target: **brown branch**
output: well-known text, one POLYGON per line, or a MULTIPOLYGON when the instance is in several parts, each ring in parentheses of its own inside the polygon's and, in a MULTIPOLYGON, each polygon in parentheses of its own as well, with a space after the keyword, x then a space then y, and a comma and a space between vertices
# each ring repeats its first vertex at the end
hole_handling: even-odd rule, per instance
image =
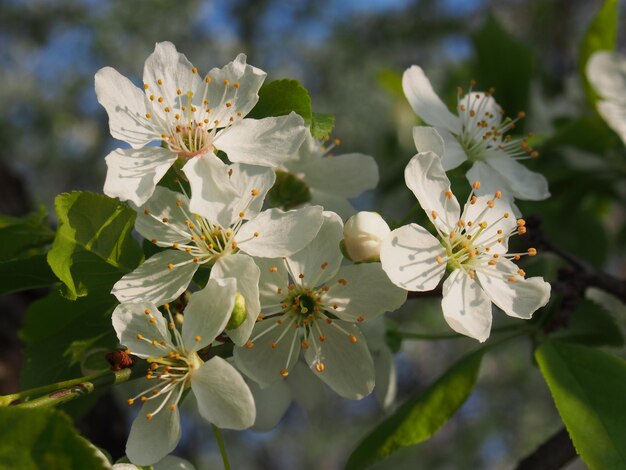
POLYGON ((520 461, 515 470, 557 470, 562 468, 577 456, 574 446, 565 428, 562 428, 542 444, 533 452, 520 461))

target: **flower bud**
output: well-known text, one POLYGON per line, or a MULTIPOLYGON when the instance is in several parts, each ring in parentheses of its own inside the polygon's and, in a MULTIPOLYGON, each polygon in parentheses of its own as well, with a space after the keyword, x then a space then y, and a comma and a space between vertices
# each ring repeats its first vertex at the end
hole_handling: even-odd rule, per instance
POLYGON ((390 228, 381 216, 375 212, 362 211, 349 218, 345 224, 343 229, 344 237, 343 241, 345 250, 349 258, 356 262, 366 262, 379 261, 380 249, 381 242, 390 232, 390 228))
POLYGON ((226 329, 235 329, 242 325, 246 318, 247 314, 245 298, 238 292, 236 292, 235 301, 234 307, 229 320, 226 326, 226 329))

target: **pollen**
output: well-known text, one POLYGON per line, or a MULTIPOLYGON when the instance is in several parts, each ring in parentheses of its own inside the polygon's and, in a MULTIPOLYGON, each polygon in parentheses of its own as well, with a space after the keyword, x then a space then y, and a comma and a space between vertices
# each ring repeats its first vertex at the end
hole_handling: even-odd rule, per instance
POLYGON ((162 220, 163 223, 168 223, 169 221, 170 220, 166 217, 163 217, 162 220))
POLYGON ((288 370, 284 368, 280 370, 280 375, 284 378, 286 378, 289 374, 288 370))
POLYGON ((132 399, 128 399, 127 402, 129 406, 134 404, 134 400, 132 399))
POLYGON ((147 419, 150 420, 153 418, 153 413, 147 413, 146 416, 147 419))
POLYGON ((352 335, 349 335, 348 337, 350 342, 352 343, 356 343, 357 341, 357 340, 356 336, 352 335))
POLYGON ((475 181, 472 186, 474 190, 476 190, 480 189, 481 185, 480 181, 475 181))
POLYGON ((357 316, 357 322, 363 322, 365 319, 366 318, 362 315, 361 314, 358 318, 357 316))
POLYGON ((150 113, 146 113, 145 116, 148 120, 149 119, 152 117, 150 113))
POLYGON ((182 95, 182 91, 181 89, 177 89, 176 93, 178 94, 176 95, 182 95))
POLYGON ((436 219, 438 215, 437 211, 433 210, 431 213, 432 218, 435 219, 436 219))
POLYGON ((193 74, 197 74, 198 70, 196 67, 192 67, 192 69, 191 70, 193 74))
POLYGON ((441 256, 437 256, 435 259, 435 260, 437 263, 437 264, 441 265, 444 263, 444 259, 441 256))
POLYGON ((339 284, 344 286, 348 284, 348 281, 345 279, 342 278, 338 280, 338 282, 339 284))
POLYGON ((171 263, 168 263, 167 267, 170 271, 171 270, 174 268, 174 265, 171 263))
POLYGON ((536 256, 537 254, 537 250, 534 248, 529 248, 527 252, 529 256, 536 256))
POLYGON ((323 363, 321 362, 319 362, 315 364, 315 367, 316 371, 321 373, 322 372, 325 370, 325 367, 323 363))
POLYGON ((139 333, 137 333, 136 338, 139 340, 143 339, 143 336, 139 333))
POLYGON ((244 347, 248 349, 252 349, 254 346, 254 342, 250 340, 249 340, 245 343, 244 347))
POLYGON ((149 310, 151 309, 145 309, 144 312, 145 315, 149 315, 151 311, 149 310))
POLYGON ((200 337, 202 336, 196 335, 194 338, 195 341, 197 342, 201 341, 202 338, 200 337))
POLYGON ((255 197, 259 195, 260 193, 259 189, 255 188, 254 187, 251 191, 251 195, 255 197))

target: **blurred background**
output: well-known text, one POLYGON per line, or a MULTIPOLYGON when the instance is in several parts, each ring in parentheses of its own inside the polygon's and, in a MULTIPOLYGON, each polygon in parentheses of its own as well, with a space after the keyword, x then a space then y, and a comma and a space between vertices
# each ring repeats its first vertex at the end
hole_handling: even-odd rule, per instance
MULTIPOLYGON (((410 127, 418 121, 403 97, 400 82, 401 71, 414 63, 423 67, 439 94, 454 107, 457 87, 478 79, 478 90, 496 86, 496 98, 510 117, 524 110, 528 117, 519 128, 534 133, 544 156, 528 165, 548 176, 553 197, 550 202, 521 205, 524 213, 540 212, 552 235, 592 264, 618 271, 623 269, 625 235, 619 206, 624 197, 624 164, 616 137, 592 115, 577 77, 577 45, 601 1, 577 0, 240 0, 227 1, 170 0, 2 0, 0 10, 0 213, 18 215, 45 206, 54 225, 53 199, 58 193, 77 189, 101 192, 105 171, 104 156, 119 144, 109 136, 106 112, 96 102, 92 76, 103 66, 112 66, 139 85, 144 61, 158 41, 171 40, 202 72, 228 63, 239 51, 248 54, 248 62, 268 72, 268 80, 296 78, 310 91, 314 112, 331 113, 337 118, 333 136, 342 139, 337 153, 356 151, 373 155, 380 164, 380 190, 356 202, 363 208, 380 211, 386 218, 400 220, 415 202, 403 183, 402 170, 414 153, 410 127), (584 222, 574 238, 558 225, 572 207, 584 222), (563 132, 583 136, 561 146, 563 132), (592 185, 585 176, 591 167, 598 175, 592 185), (617 167, 623 179, 612 179, 617 167), (596 133, 583 139, 591 126, 596 133)), ((510 468, 562 426, 547 388, 532 362, 531 343, 520 338, 486 356, 475 392, 461 410, 433 439, 382 462, 377 468, 510 468)), ((351 403, 326 392, 308 411, 293 405, 278 428, 266 433, 226 433, 225 438, 234 469, 340 469, 353 448, 386 413, 373 397, 351 403)), ((430 384, 460 356, 478 345, 471 339, 404 342, 397 356, 399 403, 430 384)), ((17 335, 24 309, 39 292, 3 298, 0 319, 0 383, 2 394, 17 390, 21 348, 17 335)), ((117 458, 121 456, 130 419, 121 397, 108 396, 78 423, 82 432, 117 458)), ((222 466, 211 430, 190 412, 186 417, 179 453, 201 469, 222 466)), ((391 317, 406 331, 431 333, 450 331, 442 319, 437 299, 412 301, 391 317)), ((555 272, 556 266, 545 262, 536 270, 555 272)), ((509 324, 502 314, 496 314, 494 326, 509 324)))

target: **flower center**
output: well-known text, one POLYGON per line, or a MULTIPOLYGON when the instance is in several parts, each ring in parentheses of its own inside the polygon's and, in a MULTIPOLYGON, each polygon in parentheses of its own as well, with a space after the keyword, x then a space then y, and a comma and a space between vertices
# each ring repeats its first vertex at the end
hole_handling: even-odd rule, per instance
POLYGON ((172 152, 177 154, 181 158, 187 159, 213 151, 214 148, 212 144, 213 139, 208 131, 193 121, 191 124, 183 126, 177 125, 174 133, 170 134, 167 140, 168 147, 172 152))

